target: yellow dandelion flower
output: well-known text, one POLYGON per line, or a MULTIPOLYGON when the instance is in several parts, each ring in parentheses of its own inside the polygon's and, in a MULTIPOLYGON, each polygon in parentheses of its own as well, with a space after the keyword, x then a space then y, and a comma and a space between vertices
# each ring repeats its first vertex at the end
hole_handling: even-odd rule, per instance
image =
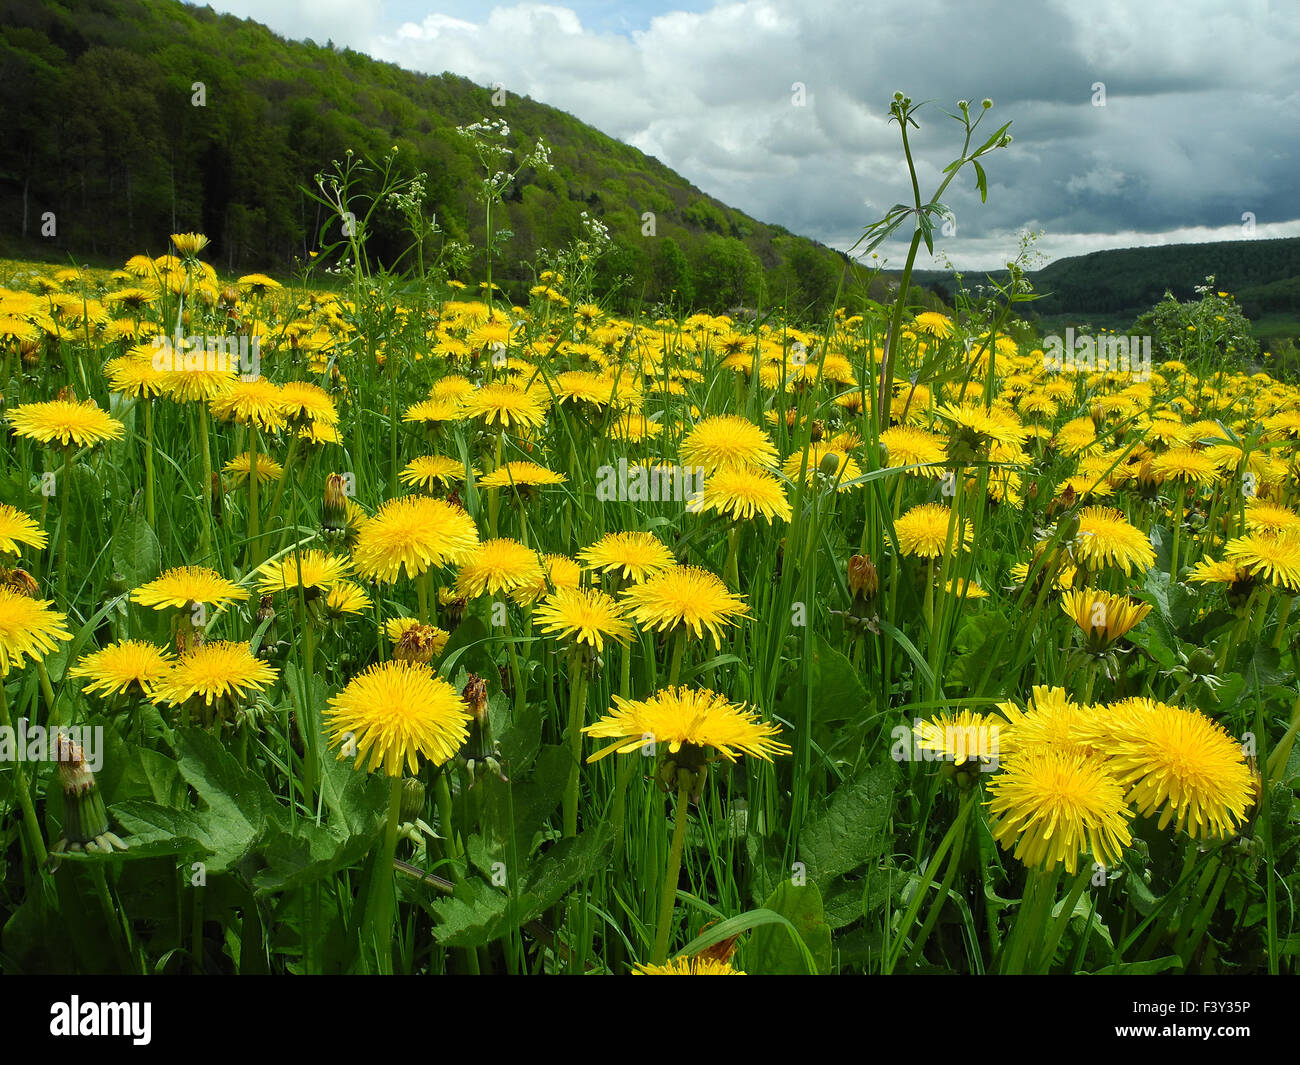
POLYGON ((350 572, 351 564, 348 559, 318 550, 307 550, 263 563, 257 570, 260 592, 265 595, 302 588, 306 591, 316 591, 329 588, 338 583, 350 572))
POLYGON ((511 486, 530 487, 565 483, 568 479, 566 475, 552 471, 535 463, 523 461, 511 461, 479 479, 479 484, 488 488, 506 488, 511 486))
POLYGON ((640 583, 652 576, 677 564, 676 558, 665 545, 649 532, 621 532, 606 534, 601 540, 579 552, 578 556, 588 569, 598 569, 604 573, 617 572, 620 578, 640 583))
POLYGON ((179 658, 164 677, 154 684, 153 701, 177 705, 192 699, 201 699, 207 707, 221 701, 245 698, 251 691, 260 691, 276 680, 277 671, 251 653, 248 644, 224 641, 202 643, 179 658))
POLYGON ((626 645, 631 635, 631 626, 624 616, 624 607, 604 592, 594 589, 572 588, 560 588, 544 600, 533 616, 542 631, 563 637, 575 644, 588 644, 598 653, 603 651, 606 638, 626 645))
POLYGON ((1085 851, 1102 867, 1114 867, 1121 858, 1123 847, 1131 842, 1130 813, 1125 803, 1123 789, 1101 761, 1071 750, 1044 749, 1012 756, 1003 763, 1003 770, 988 781, 991 834, 1006 851, 1014 848, 1014 857, 1030 868, 1064 865, 1069 874, 1077 872, 1079 855, 1085 851))
POLYGON ((467 599, 473 599, 485 594, 495 594, 534 584, 542 577, 537 551, 511 538, 497 538, 484 541, 467 554, 459 566, 456 583, 457 594, 467 599))
POLYGON ((48 545, 48 536, 31 517, 24 512, 8 504, 0 504, 0 553, 11 554, 21 554, 21 543, 41 550, 48 545))
POLYGON ((778 455, 776 448, 766 433, 747 419, 733 415, 720 415, 703 419, 687 433, 680 446, 680 460, 685 467, 702 467, 708 474, 725 465, 740 465, 774 469, 778 455))
POLYGON ((1222 837, 1235 833, 1253 804, 1254 780, 1239 744, 1221 726, 1198 711, 1170 706, 1141 697, 1113 705, 1096 725, 1097 743, 1105 749, 1107 768, 1129 792, 1127 797, 1143 816, 1162 809, 1158 827, 1163 829, 1173 820, 1178 831, 1185 831, 1194 838, 1222 837))
POLYGON ((625 700, 615 695, 613 709, 598 721, 582 730, 596 739, 615 739, 613 743, 589 756, 588 762, 593 762, 611 753, 640 752, 649 741, 668 745, 669 753, 676 754, 686 745, 715 751, 728 761, 735 762, 739 753, 771 762, 773 755, 791 754, 791 748, 775 739, 781 734, 778 726, 762 721, 756 711, 732 703, 724 696, 710 690, 670 687, 657 692, 645 700, 625 700))
POLYGON ((429 455, 418 457, 410 461, 401 472, 400 479, 404 484, 431 490, 436 483, 446 486, 465 480, 465 466, 461 461, 440 455, 429 455))
POLYGON ((1099 648, 1109 645, 1126 634, 1151 611, 1150 604, 1137 602, 1125 596, 1089 589, 1078 589, 1062 596, 1061 607, 1066 616, 1073 620, 1091 645, 1099 648))
POLYGON ((687 506, 688 512, 699 513, 710 510, 730 516, 737 521, 748 520, 759 514, 769 521, 778 520, 790 522, 792 513, 783 484, 774 476, 756 467, 742 466, 726 466, 706 476, 702 487, 692 496, 687 506))
POLYGON ((58 642, 71 639, 71 633, 65 628, 66 616, 51 609, 54 603, 32 598, 4 585, 0 585, 0 677, 7 676, 12 668, 22 665, 27 658, 39 661, 56 649, 58 642))
POLYGON ((729 591, 722 580, 709 571, 691 566, 673 566, 649 577, 642 583, 633 585, 623 591, 624 600, 630 605, 629 614, 638 623, 658 631, 669 631, 680 625, 701 640, 706 629, 716 645, 721 645, 721 627, 734 624, 748 613, 748 607, 742 599, 729 591))
POLYGON ((63 400, 26 404, 16 408, 8 415, 14 433, 47 444, 55 441, 64 446, 72 445, 84 447, 119 438, 124 432, 123 424, 112 418, 92 401, 76 402, 63 400))
POLYGON ((478 531, 465 509, 447 502, 423 497, 403 497, 385 502, 373 517, 360 528, 353 551, 353 560, 361 577, 393 584, 403 571, 409 577, 416 577, 431 567, 440 567, 461 562, 478 546, 478 531))
MULTIPOLYGON (((935 503, 913 506, 894 523, 900 553, 932 559, 951 552, 955 544, 956 534, 955 522, 950 532, 952 512, 948 506, 935 503)), ((973 531, 969 522, 963 522, 962 549, 968 549, 973 539, 973 531)))
POLYGON ((194 603, 216 606, 249 598, 248 591, 208 567, 186 566, 168 570, 155 580, 137 588, 130 594, 131 601, 156 609, 173 608, 183 609, 194 603))
POLYGON ((323 716, 330 744, 356 750, 356 769, 381 770, 390 777, 402 776, 404 765, 411 775, 418 773, 420 755, 437 767, 451 760, 468 737, 469 713, 461 696, 451 684, 436 675, 424 664, 402 661, 391 661, 373 666, 354 678, 338 695, 330 699, 323 716))
POLYGON ((1074 543, 1076 558, 1093 570, 1109 566, 1120 569, 1127 577, 1135 566, 1141 573, 1155 564, 1155 553, 1148 536, 1132 525, 1118 509, 1103 507, 1088 507, 1079 512, 1079 524, 1074 543))
POLYGON ((82 689, 86 692, 106 697, 134 690, 152 699, 156 686, 170 672, 174 659, 167 650, 149 642, 129 639, 110 644, 102 649, 82 656, 68 672, 68 677, 88 680, 82 689))

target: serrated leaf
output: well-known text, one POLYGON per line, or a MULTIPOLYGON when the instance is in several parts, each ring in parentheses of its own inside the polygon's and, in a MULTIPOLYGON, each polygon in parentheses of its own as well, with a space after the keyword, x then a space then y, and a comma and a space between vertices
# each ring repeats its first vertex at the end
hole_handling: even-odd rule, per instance
POLYGON ((850 871, 881 855, 889 843, 885 831, 891 812, 898 773, 896 763, 886 762, 866 769, 853 781, 841 785, 823 805, 805 820, 799 835, 798 860, 804 863, 808 879, 823 881, 850 871))

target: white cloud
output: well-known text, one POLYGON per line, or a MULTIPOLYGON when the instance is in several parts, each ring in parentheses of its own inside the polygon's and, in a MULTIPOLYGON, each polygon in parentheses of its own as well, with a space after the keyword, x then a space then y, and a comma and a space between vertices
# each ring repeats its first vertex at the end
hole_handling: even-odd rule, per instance
POLYGON ((959 265, 976 267, 1014 254, 1016 232, 1034 219, 1051 234, 1041 245, 1055 254, 1150 242, 1181 232, 1230 232, 1244 209, 1275 226, 1298 214, 1300 128, 1289 118, 1300 104, 1300 79, 1293 59, 1300 45, 1300 13, 1274 0, 1245 0, 1234 6, 1199 0, 1090 0, 1085 6, 1070 0, 926 0, 865 10, 858 0, 735 0, 701 11, 666 11, 626 34, 591 27, 580 13, 604 8, 574 0, 574 6, 525 2, 484 8, 450 0, 420 16, 416 0, 402 0, 405 19, 387 17, 380 0, 265 0, 231 0, 283 33, 286 20, 317 36, 329 25, 336 40, 418 71, 455 73, 554 105, 658 158, 707 192, 758 217, 845 249, 890 203, 910 199, 910 183, 886 104, 896 88, 930 101, 910 139, 926 196, 960 145, 960 129, 940 112, 961 97, 996 99, 989 122, 1013 119, 1014 145, 988 159, 989 202, 981 205, 968 169, 943 195, 960 222, 949 252, 959 265), (1095 81, 1106 83, 1106 107, 1091 106, 1095 81), (795 82, 806 87, 806 107, 795 106, 795 82))

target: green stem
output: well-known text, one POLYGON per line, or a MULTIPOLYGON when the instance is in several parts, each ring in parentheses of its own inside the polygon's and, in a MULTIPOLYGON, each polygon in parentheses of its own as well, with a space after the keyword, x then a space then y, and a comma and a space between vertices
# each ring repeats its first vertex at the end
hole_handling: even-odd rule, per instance
POLYGON ((582 735, 581 730, 585 716, 588 683, 587 672, 579 651, 575 649, 570 657, 571 691, 568 727, 571 761, 563 802, 563 838, 576 837, 579 795, 582 735))
POLYGON ((678 784, 672 840, 661 893, 656 935, 651 962, 656 965, 662 965, 666 962, 685 837, 687 808, 689 801, 689 787, 685 784, 678 784))
MULTIPOLYGON (((29 846, 36 860, 38 869, 43 869, 49 859, 32 798, 28 789, 28 783, 21 761, 16 759, 13 763, 14 785, 23 814, 23 820, 28 839, 29 846)), ((14 734, 9 712, 7 698, 2 682, 0 684, 0 725, 8 736, 14 734)))

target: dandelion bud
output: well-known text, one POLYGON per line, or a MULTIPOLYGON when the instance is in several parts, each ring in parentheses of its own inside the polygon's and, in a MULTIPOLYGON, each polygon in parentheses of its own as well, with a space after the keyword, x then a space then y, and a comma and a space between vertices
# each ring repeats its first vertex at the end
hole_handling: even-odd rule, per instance
POLYGON ((426 797, 426 788, 422 781, 415 777, 407 777, 403 780, 400 799, 399 814, 400 821, 404 823, 415 821, 423 811, 426 797))
POLYGON ((878 590, 878 576, 876 568, 869 557, 864 555, 853 555, 850 559, 848 565, 848 583, 851 592, 855 597, 859 596, 867 600, 874 598, 878 590))
POLYGON ((994 104, 992 98, 985 98, 982 102, 982 106, 985 111, 992 108, 994 104))
POLYGON ((820 473, 829 478, 834 478, 840 470, 842 460, 840 455, 834 452, 827 452, 821 459, 819 466, 820 473))
POLYGON ((324 492, 322 526, 326 532, 340 532, 345 530, 348 524, 347 507, 347 499, 345 491, 345 481, 343 475, 331 472, 326 479, 324 492))

